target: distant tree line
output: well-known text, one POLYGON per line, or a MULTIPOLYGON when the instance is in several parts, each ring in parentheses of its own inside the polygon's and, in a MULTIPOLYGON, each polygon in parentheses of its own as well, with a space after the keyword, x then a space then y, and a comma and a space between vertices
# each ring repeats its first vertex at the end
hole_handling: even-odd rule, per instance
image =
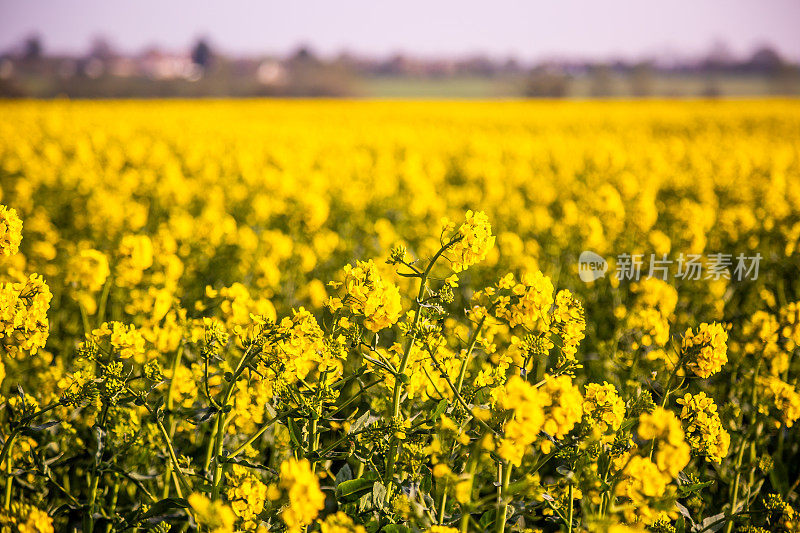
POLYGON ((0 97, 48 97, 63 96, 79 98, 106 97, 296 96, 313 97, 370 96, 368 80, 396 80, 401 88, 404 80, 427 80, 433 83, 446 80, 480 79, 503 89, 507 95, 556 98, 575 96, 603 97, 694 96, 719 96, 727 94, 800 94, 800 71, 796 63, 788 60, 771 46, 761 46, 746 58, 736 58, 721 44, 715 45, 707 55, 689 60, 667 61, 660 59, 641 61, 546 61, 527 65, 515 58, 495 59, 478 55, 457 59, 422 59, 400 54, 378 59, 343 53, 333 58, 323 58, 307 46, 301 46, 285 57, 267 55, 236 57, 220 53, 208 38, 199 38, 185 51, 173 52, 153 47, 134 54, 121 53, 105 38, 95 38, 84 55, 49 54, 41 37, 32 35, 0 55, 0 97))

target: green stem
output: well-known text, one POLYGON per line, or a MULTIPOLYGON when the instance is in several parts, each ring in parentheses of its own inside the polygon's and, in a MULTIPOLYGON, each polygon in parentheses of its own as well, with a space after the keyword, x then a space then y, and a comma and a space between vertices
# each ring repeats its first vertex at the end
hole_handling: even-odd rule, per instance
POLYGON ((573 493, 574 487, 573 489, 573 484, 570 480, 568 488, 568 511, 567 532, 572 533, 573 521, 573 493))
POLYGON ((477 324, 468 344, 467 351, 461 365, 458 378, 456 385, 456 389, 460 394, 468 365, 471 355, 479 337, 480 331, 481 331, 486 319, 486 315, 484 315, 477 324))
POLYGON ((167 447, 170 458, 173 465, 174 471, 181 483, 175 485, 178 496, 182 498, 181 485, 188 490, 192 489, 189 484, 179 466, 178 460, 171 441, 165 427, 160 420, 156 419, 157 426, 165 440, 165 444, 167 447))
MULTIPOLYGON (((90 485, 88 505, 88 512, 85 518, 85 528, 88 533, 92 533, 94 526, 94 516, 96 508, 96 503, 97 491, 99 484, 99 480, 101 476, 98 472, 98 457, 96 455, 92 465, 90 476, 90 485)), ((102 430, 105 430, 109 408, 109 404, 104 404, 99 426, 102 430)), ((101 443, 98 441, 98 449, 101 443)))
POLYGON ((110 275, 104 286, 99 305, 98 310, 97 318, 98 322, 98 327, 103 323, 106 311, 108 299, 112 282, 111 276, 110 275))
POLYGON ((663 409, 665 407, 668 401, 669 396, 671 392, 671 387, 672 381, 676 374, 680 365, 680 360, 675 366, 668 379, 665 385, 665 391, 660 405, 663 409))
MULTIPOLYGON (((312 418, 309 422, 309 451, 312 452, 316 451, 316 446, 317 440, 318 418, 312 415, 312 418)), ((312 464, 312 472, 316 473, 317 462, 315 460, 312 464)))
POLYGON ((222 471, 221 457, 224 440, 226 417, 227 416, 226 409, 234 389, 239 378, 248 365, 251 354, 252 344, 245 352, 240 359, 231 377, 220 405, 220 409, 216 417, 216 436, 212 458, 214 469, 212 485, 212 500, 216 500, 219 496, 222 471))
POLYGON ((145 403, 144 406, 155 421, 158 429, 164 439, 174 471, 180 483, 175 483, 177 492, 179 497, 183 497, 182 494, 181 485, 189 491, 191 491, 191 487, 180 468, 178 460, 170 437, 162 422, 150 406, 145 403))
POLYGON ((215 446, 213 456, 214 468, 213 475, 211 500, 215 500, 219 497, 222 471, 222 465, 220 460, 221 456, 224 439, 225 414, 221 411, 217 417, 217 424, 215 446))
MULTIPOLYGON (((166 404, 167 410, 166 416, 168 419, 168 432, 170 439, 173 438, 176 426, 176 420, 171 416, 171 412, 174 408, 173 390, 176 377, 177 370, 180 364, 184 348, 183 344, 180 344, 173 358, 171 369, 171 377, 167 392, 166 404)), ((163 483, 164 485, 162 495, 162 499, 166 499, 169 495, 171 485, 172 471, 172 462, 169 462, 166 467, 163 483)))
POLYGON ((214 423, 208 432, 208 444, 206 448, 206 453, 205 455, 203 472, 206 473, 209 471, 211 463, 212 455, 214 449, 214 445, 216 441, 216 430, 218 424, 214 423))
MULTIPOLYGON (((120 484, 119 481, 119 474, 114 474, 114 484, 112 490, 112 496, 109 508, 110 510, 110 516, 114 516, 116 513, 116 509, 118 501, 118 496, 120 484)), ((111 533, 113 525, 112 521, 108 521, 106 528, 106 533, 111 533)))
POLYGON ((79 303, 79 307, 83 326, 85 335, 89 335, 92 330, 89 321, 87 313, 82 303, 79 303))
POLYGON ((97 492, 99 481, 99 475, 95 472, 93 472, 92 479, 90 487, 89 500, 88 504, 89 506, 88 525, 87 530, 88 533, 92 533, 94 526, 94 514, 96 499, 97 492))
POLYGON ((384 376, 373 381, 368 384, 361 387, 361 389, 339 406, 332 412, 327 416, 334 417, 354 402, 358 401, 361 396, 374 386, 381 383, 385 380, 384 376))
POLYGON ((499 490, 499 512, 495 523, 496 529, 495 528, 496 533, 503 533, 506 524, 508 504, 507 499, 508 486, 509 484, 512 470, 512 466, 507 460, 502 463, 498 463, 498 467, 502 472, 502 481, 499 490))
MULTIPOLYGON (((479 441, 476 441, 468 460, 467 471, 469 475, 469 495, 470 505, 472 502, 472 493, 475 473, 477 468, 479 452, 479 441)), ((460 533, 467 533, 469 524, 470 514, 470 508, 466 508, 462 504, 462 513, 460 533)))
POLYGON ((263 425, 249 437, 247 441, 230 453, 228 457, 232 458, 238 455, 254 442, 268 429, 276 422, 290 415, 295 410, 291 410, 278 414, 263 425))
POLYGON ((731 533, 734 524, 733 515, 735 514, 738 503, 738 493, 741 474, 741 468, 745 447, 745 441, 743 440, 739 448, 735 465, 736 474, 735 477, 731 495, 731 506, 730 515, 726 527, 726 533, 731 533))
MULTIPOLYGON (((433 257, 420 277, 420 284, 417 296, 414 317, 407 342, 398 369, 398 374, 395 378, 392 399, 392 421, 400 415, 400 399, 402 394, 403 384, 401 377, 405 375, 409 360, 411 351, 416 340, 416 331, 420 318, 421 304, 424 297, 428 278, 436 262, 449 247, 459 241, 462 237, 458 236, 442 246, 433 257)), ((386 502, 391 498, 391 484, 393 477, 395 464, 400 444, 398 439, 394 437, 390 440, 389 453, 387 459, 385 485, 387 489, 386 502)))
MULTIPOLYGON (((173 465, 173 479, 177 494, 179 498, 184 498, 182 487, 186 490, 187 493, 192 493, 192 486, 189 484, 180 468, 176 454, 170 438, 163 424, 156 414, 145 403, 145 406, 156 421, 157 427, 165 441, 170 459, 173 465)), ((191 508, 186 510, 190 515, 194 516, 193 512, 191 508)))
POLYGON ((544 501, 550 508, 553 511, 561 518, 564 523, 567 523, 567 519, 563 514, 559 508, 555 507, 555 505, 551 502, 550 501, 545 499, 544 501))
MULTIPOLYGON (((10 484, 12 468, 11 450, 14 440, 19 433, 21 429, 16 429, 9 434, 4 443, 2 450, 0 453, 0 468, 7 458, 7 479, 5 491, 9 493, 11 489, 11 482, 10 484)), ((27 417, 23 418, 20 424, 20 427, 24 427, 28 423, 41 414, 50 410, 59 405, 60 403, 56 402, 27 417)))
POLYGON ((447 495, 449 482, 445 479, 442 484, 438 507, 438 524, 442 525, 444 521, 445 509, 447 499, 447 495))
MULTIPOLYGON (((341 444, 351 439, 360 434, 365 433, 372 431, 370 428, 366 428, 348 434, 329 445, 318 453, 320 459, 322 459, 331 451, 337 447, 341 444)), ((359 467, 363 470, 363 463, 359 463, 359 467)), ((361 476, 359 474, 356 479, 361 476)))
MULTIPOLYGON (((731 505, 730 516, 726 525, 725 533, 731 533, 734 523, 733 516, 736 512, 738 504, 738 495, 741 476, 741 469, 745 448, 746 440, 744 434, 737 455, 735 468, 736 472, 732 489, 731 498, 731 505)), ((751 429, 754 425, 757 417, 757 382, 760 370, 761 362, 759 359, 753 374, 752 386, 750 423, 751 429)))
MULTIPOLYGON (((471 410, 469 406, 460 394, 455 386, 452 382, 447 374, 443 369, 433 353, 434 352, 429 351, 432 360, 437 368, 442 370, 441 375, 445 380, 451 389, 456 399, 466 411, 466 412, 471 414, 471 410)), ((484 429, 493 434, 498 433, 482 420, 480 418, 473 416, 473 417, 479 424, 484 429)))
MULTIPOLYGON (((416 327, 419 323, 421 304, 424 296, 428 278, 436 262, 448 248, 457 242, 460 237, 450 241, 442 247, 434 256, 423 273, 420 278, 420 285, 417 296, 414 320, 410 332, 410 336, 405 348, 398 370, 398 374, 404 374, 407 368, 410 352, 416 339, 416 327)), ((393 392, 393 417, 398 417, 400 408, 400 399, 403 385, 401 380, 396 380, 393 392)))
POLYGON ((12 471, 13 467, 11 453, 11 448, 13 445, 13 440, 17 434, 12 433, 7 440, 3 450, 6 461, 6 479, 4 497, 4 509, 9 512, 10 508, 10 505, 13 481, 12 471))

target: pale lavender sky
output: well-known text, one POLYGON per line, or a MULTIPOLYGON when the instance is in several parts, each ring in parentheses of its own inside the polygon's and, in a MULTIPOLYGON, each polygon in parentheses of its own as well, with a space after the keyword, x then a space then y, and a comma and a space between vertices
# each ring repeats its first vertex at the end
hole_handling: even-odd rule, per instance
POLYGON ((93 36, 103 35, 123 51, 138 51, 154 43, 173 50, 186 49, 197 36, 207 36, 217 48, 234 53, 284 53, 305 42, 321 53, 332 54, 345 50, 378 57, 399 51, 426 56, 484 53, 497 57, 512 55, 527 60, 558 56, 609 58, 615 56, 638 58, 669 51, 687 55, 707 52, 715 41, 726 42, 734 54, 747 54, 757 45, 769 42, 792 59, 800 59, 800 0, 434 0, 408 0, 393 2, 374 0, 262 1, 227 0, 0 0, 0 50, 6 50, 34 31, 42 36, 47 50, 84 52, 93 36))

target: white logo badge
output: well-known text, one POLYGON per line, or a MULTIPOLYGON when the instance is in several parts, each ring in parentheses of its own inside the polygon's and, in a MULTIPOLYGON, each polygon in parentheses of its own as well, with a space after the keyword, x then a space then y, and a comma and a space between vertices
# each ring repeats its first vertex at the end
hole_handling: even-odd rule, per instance
POLYGON ((603 257, 591 251, 583 251, 579 257, 579 276, 582 281, 589 283, 606 276, 605 275, 608 269, 608 263, 603 257))

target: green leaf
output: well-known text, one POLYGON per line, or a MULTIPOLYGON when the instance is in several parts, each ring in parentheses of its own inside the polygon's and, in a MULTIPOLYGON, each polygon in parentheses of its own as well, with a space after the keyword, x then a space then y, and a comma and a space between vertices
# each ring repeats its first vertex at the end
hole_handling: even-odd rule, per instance
POLYGON ((696 527, 699 531, 712 533, 717 531, 721 529, 726 523, 725 517, 725 513, 720 513, 715 515, 707 517, 700 523, 696 527))
POLYGON ((688 519, 690 526, 694 526, 694 520, 692 519, 690 511, 682 504, 679 502, 675 502, 675 505, 681 514, 683 518, 688 519))
POLYGON ((380 521, 375 519, 371 519, 363 525, 368 533, 376 533, 379 531, 380 527, 380 521))
POLYGON ((336 475, 335 482, 335 486, 339 486, 341 483, 352 480, 353 476, 352 471, 349 464, 345 464, 339 471, 336 475))
POLYGON ((351 480, 344 481, 336 487, 336 495, 337 499, 347 501, 354 501, 360 499, 364 494, 368 494, 372 491, 374 480, 370 480, 366 478, 360 478, 351 480))
POLYGON ((561 475, 567 478, 567 479, 571 479, 574 477, 574 473, 569 467, 565 465, 561 465, 556 468, 556 472, 561 475))
POLYGON ((675 523, 675 525, 676 533, 685 533, 685 517, 683 516, 679 516, 675 523))
POLYGON ((420 484, 420 488, 422 492, 426 493, 430 493, 432 489, 432 475, 430 470, 426 468, 422 468, 422 479, 420 484))
POLYGON ((363 414, 351 425, 349 433, 354 433, 363 429, 367 426, 370 420, 371 414, 369 410, 363 414))
POLYGON ((380 510, 383 510, 387 493, 386 487, 380 482, 376 481, 373 486, 372 493, 372 498, 374 507, 380 510))
POLYGON ((778 493, 785 494, 788 490, 789 485, 788 472, 786 466, 777 453, 772 457, 773 461, 773 468, 770 470, 769 475, 770 481, 778 493))
POLYGON ((96 424, 92 428, 96 443, 96 449, 94 455, 94 461, 95 465, 100 464, 105 447, 105 443, 106 431, 100 426, 96 424))
POLYGON ((383 533, 410 533, 411 530, 406 526, 398 524, 387 524, 382 530, 383 533))
POLYGON ((373 504, 372 495, 371 493, 366 493, 360 497, 358 501, 358 505, 359 513, 362 513, 373 509, 374 508, 373 504))
POLYGON ((278 474, 276 470, 263 464, 255 463, 246 460, 238 457, 231 458, 222 456, 224 457, 220 457, 220 462, 222 463, 235 464, 249 468, 254 469, 266 471, 276 475, 278 474))
POLYGON ((622 432, 626 431, 631 428, 636 424, 638 419, 634 418, 629 418, 631 419, 624 420, 620 426, 619 430, 617 431, 622 432))
POLYGON ((287 418, 287 426, 289 431, 290 437, 294 445, 299 448, 303 447, 301 443, 302 439, 299 429, 296 424, 292 418, 287 418))
POLYGON ((186 499, 173 497, 174 498, 167 498, 159 501, 151 505, 147 512, 142 515, 141 520, 164 515, 168 511, 174 509, 181 509, 188 508, 189 504, 186 499))
POLYGON ((698 491, 713 484, 713 480, 704 482, 685 485, 680 485, 678 488, 678 497, 684 497, 690 494, 698 491))
POLYGON ((445 412, 447 407, 449 403, 447 399, 442 399, 437 405, 436 409, 434 411, 431 416, 431 420, 435 421, 445 412))
POLYGON ((484 513, 479 520, 480 525, 484 531, 488 531, 494 529, 495 515, 496 511, 493 509, 484 513))
POLYGON ((22 430, 20 433, 24 435, 36 436, 36 433, 44 431, 61 423, 60 421, 50 421, 43 424, 34 426, 30 426, 22 430))

